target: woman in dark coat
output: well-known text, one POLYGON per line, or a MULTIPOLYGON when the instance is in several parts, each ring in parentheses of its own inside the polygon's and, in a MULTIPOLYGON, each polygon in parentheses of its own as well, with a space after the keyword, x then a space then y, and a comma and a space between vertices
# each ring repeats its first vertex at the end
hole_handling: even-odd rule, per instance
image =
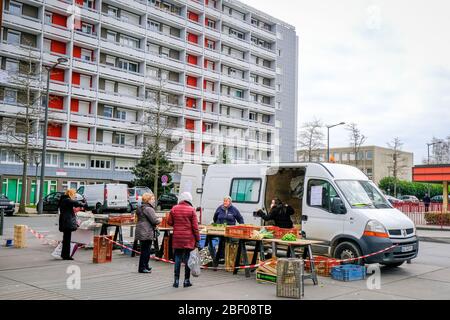
POLYGON ((162 219, 157 216, 154 209, 155 203, 155 196, 150 193, 145 193, 142 197, 142 205, 137 208, 137 216, 138 220, 137 224, 136 229, 135 239, 140 241, 141 248, 141 252, 138 271, 140 273, 151 273, 151 269, 152 269, 149 265, 151 244, 155 238, 155 230, 157 226, 161 223, 162 219))
POLYGON ((70 255, 71 233, 77 230, 77 221, 75 212, 73 208, 82 208, 86 206, 85 202, 75 200, 76 196, 76 190, 72 189, 68 189, 61 197, 59 204, 59 209, 60 213, 59 218, 59 231, 63 232, 63 236, 61 256, 63 260, 74 260, 70 255))
POLYGON ((277 198, 272 200, 271 209, 268 215, 265 215, 262 211, 258 211, 258 215, 265 221, 273 220, 276 226, 282 228, 293 228, 293 223, 291 217, 295 212, 293 208, 287 204, 283 204, 280 199, 277 198))
POLYGON ((180 271, 182 262, 185 262, 185 274, 184 287, 188 287, 192 286, 190 279, 190 269, 187 264, 191 251, 199 246, 200 237, 196 212, 192 205, 192 195, 188 192, 183 192, 179 198, 179 204, 171 209, 167 223, 174 228, 172 244, 174 251, 175 262, 174 271, 174 278, 175 278, 173 286, 178 289, 179 283, 180 271))

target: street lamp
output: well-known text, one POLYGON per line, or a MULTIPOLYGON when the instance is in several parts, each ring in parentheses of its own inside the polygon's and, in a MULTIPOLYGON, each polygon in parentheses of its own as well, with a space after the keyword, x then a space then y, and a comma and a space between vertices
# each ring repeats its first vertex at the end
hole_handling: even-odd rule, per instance
POLYGON ((47 82, 46 95, 45 114, 44 119, 43 138, 43 142, 41 158, 41 172, 40 181, 38 209, 38 213, 41 214, 43 213, 43 197, 44 187, 46 155, 47 132, 48 128, 48 120, 49 98, 50 74, 52 70, 56 68, 59 64, 64 63, 68 61, 68 59, 61 57, 57 59, 57 62, 52 66, 45 66, 47 73, 47 82))
POLYGON ((430 146, 439 145, 437 144, 442 144, 442 141, 438 141, 438 142, 431 143, 427 143, 428 151, 428 166, 430 163, 430 146))
POLYGON ((331 161, 330 160, 330 141, 329 132, 331 128, 336 127, 341 125, 345 125, 345 122, 342 122, 334 125, 326 126, 327 128, 327 162, 331 161))

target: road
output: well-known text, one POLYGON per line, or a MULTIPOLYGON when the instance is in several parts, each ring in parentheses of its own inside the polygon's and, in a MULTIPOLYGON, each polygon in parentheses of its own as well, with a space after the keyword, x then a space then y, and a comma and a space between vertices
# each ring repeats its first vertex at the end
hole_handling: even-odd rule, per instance
MULTIPOLYGON (((223 271, 202 271, 202 276, 193 279, 194 287, 186 289, 182 288, 176 289, 172 288, 173 266, 159 262, 152 261, 153 273, 149 275, 137 273, 138 258, 131 258, 115 250, 112 263, 99 265, 92 263, 92 250, 83 249, 77 252, 74 261, 62 261, 51 257, 52 248, 29 234, 27 248, 21 249, 3 247, 4 240, 13 234, 13 224, 25 224, 42 233, 47 234, 49 238, 60 239, 61 235, 57 230, 57 221, 56 217, 37 217, 33 218, 7 217, 0 255, 0 299, 162 299, 166 300, 177 299, 197 299, 208 300, 212 299, 241 300, 253 299, 264 300, 276 299, 276 285, 256 283, 253 273, 251 278, 247 278, 240 272, 237 276, 223 271), (79 266, 81 273, 81 289, 68 289, 67 280, 70 275, 66 273, 69 266, 79 266)), ((319 277, 319 285, 314 286, 310 280, 306 281, 305 299, 352 299, 450 299, 450 244, 421 241, 419 257, 411 264, 407 264, 395 269, 381 268, 381 289, 368 289, 367 281, 341 282, 324 277, 319 277)))

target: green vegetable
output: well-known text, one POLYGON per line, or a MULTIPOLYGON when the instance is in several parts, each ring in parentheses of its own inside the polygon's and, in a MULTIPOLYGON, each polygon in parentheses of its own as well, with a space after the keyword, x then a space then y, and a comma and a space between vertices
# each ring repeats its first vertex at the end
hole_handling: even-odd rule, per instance
POLYGON ((294 234, 290 233, 285 235, 284 235, 281 240, 286 241, 296 241, 297 239, 297 238, 294 234))

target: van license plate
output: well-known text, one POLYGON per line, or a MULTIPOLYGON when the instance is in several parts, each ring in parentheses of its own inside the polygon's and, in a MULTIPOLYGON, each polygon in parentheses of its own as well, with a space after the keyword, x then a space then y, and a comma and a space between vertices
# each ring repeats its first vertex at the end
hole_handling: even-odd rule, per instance
POLYGON ((405 252, 409 252, 413 251, 413 246, 406 246, 402 247, 402 252, 405 253, 405 252))

